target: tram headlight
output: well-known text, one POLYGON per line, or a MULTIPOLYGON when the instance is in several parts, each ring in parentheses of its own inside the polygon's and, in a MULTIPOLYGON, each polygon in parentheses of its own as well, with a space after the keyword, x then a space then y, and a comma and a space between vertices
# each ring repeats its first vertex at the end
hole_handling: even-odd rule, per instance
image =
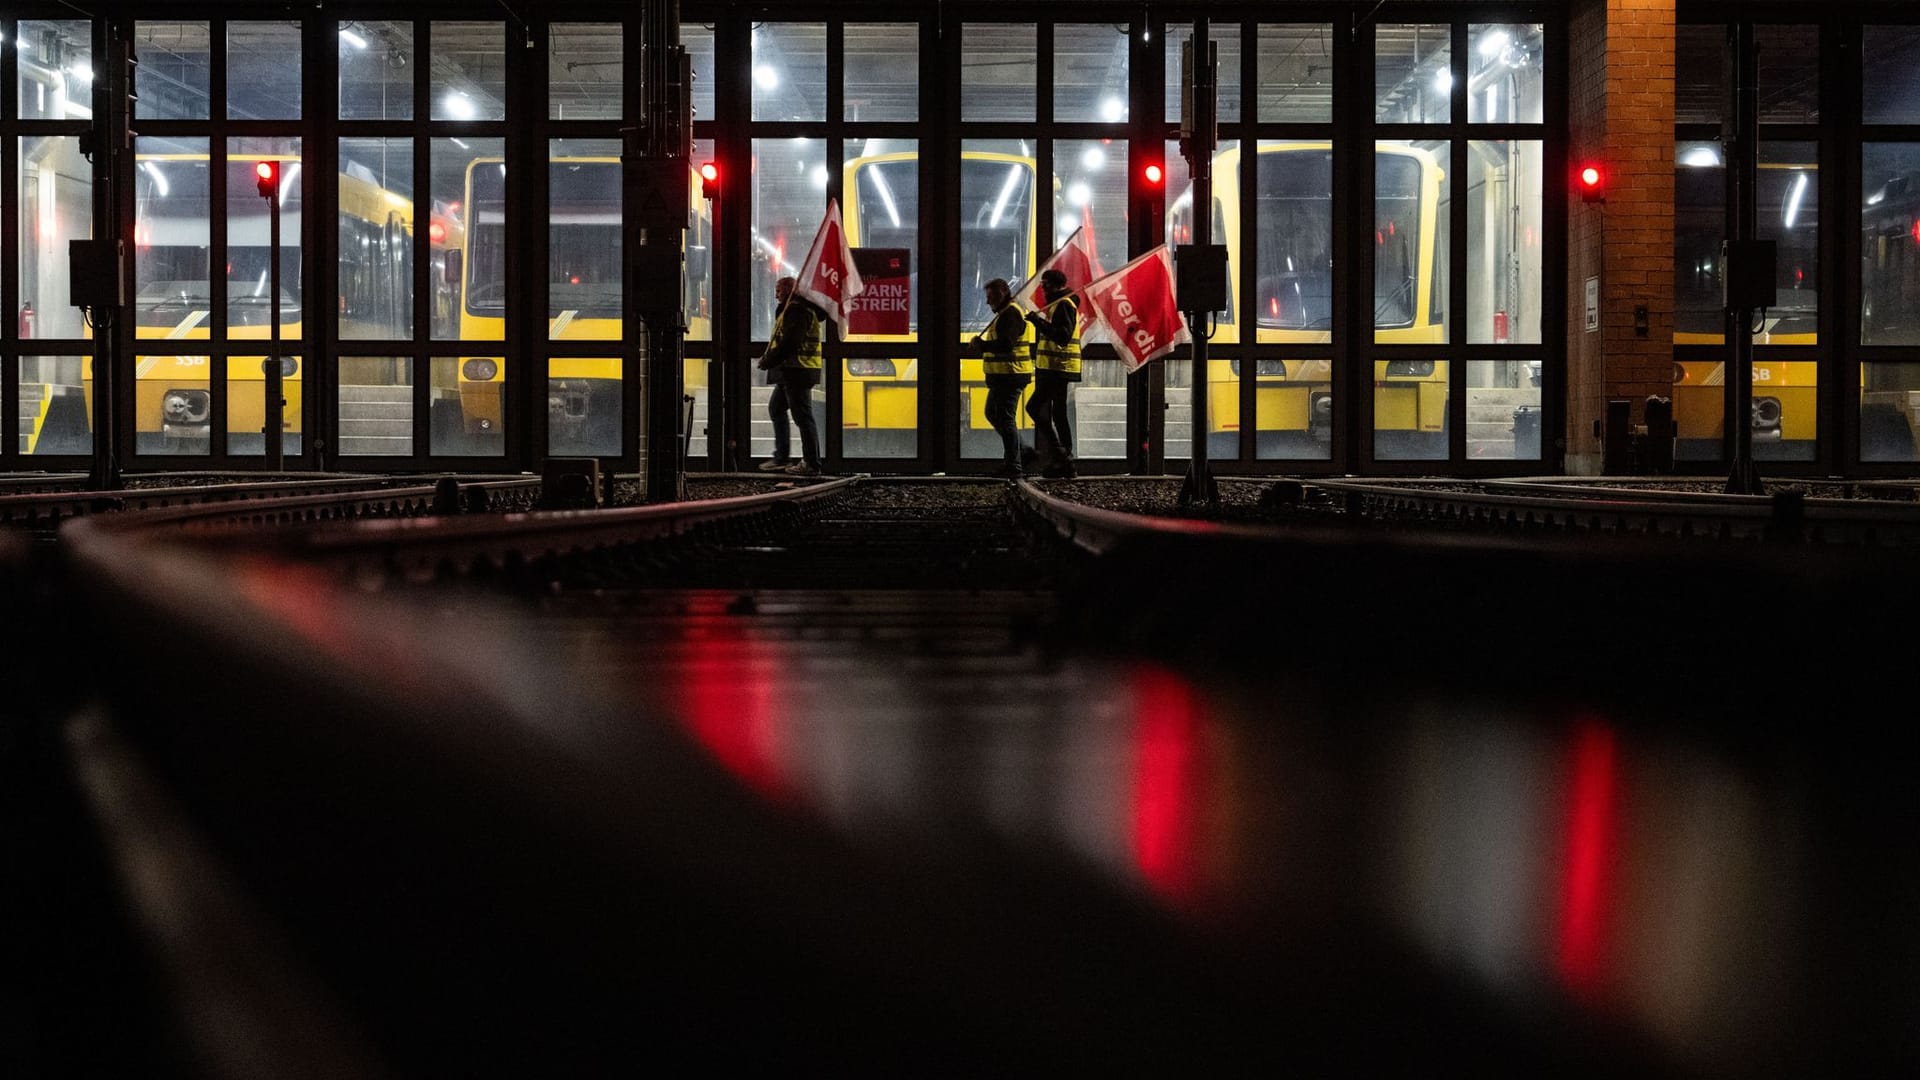
POLYGON ((163 396, 161 405, 163 417, 168 424, 205 424, 210 412, 210 396, 205 390, 168 390, 163 396))
POLYGON ((462 367, 463 377, 469 381, 480 382, 492 381, 498 372, 498 365, 492 359, 477 358, 465 361, 462 367))
POLYGON ((1757 430, 1775 430, 1781 427, 1783 411, 1779 399, 1771 397, 1757 397, 1752 400, 1752 427, 1757 430))

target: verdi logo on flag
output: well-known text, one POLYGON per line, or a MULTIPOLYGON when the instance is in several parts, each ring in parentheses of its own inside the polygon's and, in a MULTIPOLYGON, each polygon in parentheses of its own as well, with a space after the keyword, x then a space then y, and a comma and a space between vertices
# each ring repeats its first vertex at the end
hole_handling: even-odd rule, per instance
POLYGON ((855 265, 850 249, 846 242, 838 200, 830 200, 827 213, 797 276, 795 294, 815 304, 838 326, 842 335, 848 334, 851 301, 865 290, 865 284, 855 265))
POLYGON ((1177 309, 1170 251, 1164 243, 1114 272, 1087 285, 1080 293, 1104 337, 1113 343, 1130 372, 1173 351, 1179 345, 1192 341, 1185 319, 1177 309))
MULTIPOLYGON (((1076 292, 1101 275, 1102 271, 1093 244, 1092 234, 1083 226, 1076 230, 1062 247, 1042 263, 1035 273, 1014 291, 1014 298, 1029 311, 1039 311, 1045 307, 1046 301, 1041 288, 1041 277, 1048 269, 1059 269, 1065 277, 1067 291, 1076 292)), ((1083 303, 1081 314, 1082 327, 1090 326, 1091 316, 1083 303)))

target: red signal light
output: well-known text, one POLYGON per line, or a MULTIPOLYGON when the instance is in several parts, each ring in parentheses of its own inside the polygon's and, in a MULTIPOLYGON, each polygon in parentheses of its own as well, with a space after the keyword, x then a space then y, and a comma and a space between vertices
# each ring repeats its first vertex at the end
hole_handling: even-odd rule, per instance
POLYGON ((1578 176, 1579 186, 1583 200, 1587 202, 1604 201, 1604 172, 1599 166, 1590 164, 1581 168, 1578 176))
POLYGON ((256 174, 258 192, 262 198, 272 198, 277 194, 278 178, 278 163, 270 161, 260 161, 255 164, 254 170, 256 174))
POLYGON ((1164 175, 1162 168, 1158 163, 1148 163, 1143 170, 1144 177, 1148 183, 1157 186, 1162 182, 1164 175))
POLYGON ((429 229, 430 242, 433 244, 444 244, 446 233, 445 226, 438 222, 431 222, 429 229))
POLYGON ((716 163, 711 161, 701 164, 699 171, 702 182, 702 196, 710 201, 719 195, 719 170, 716 163))

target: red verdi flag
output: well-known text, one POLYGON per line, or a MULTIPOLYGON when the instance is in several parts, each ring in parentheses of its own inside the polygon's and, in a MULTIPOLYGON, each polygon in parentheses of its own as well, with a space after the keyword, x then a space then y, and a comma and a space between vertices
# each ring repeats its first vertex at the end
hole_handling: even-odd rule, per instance
POLYGON ((1177 308, 1170 251, 1164 244, 1081 289, 1081 296, 1108 340, 1112 341, 1130 372, 1173 351, 1177 345, 1192 341, 1187 325, 1177 308))
POLYGON ((810 301, 822 309, 839 327, 842 335, 847 335, 851 301, 865 290, 865 285, 857 270, 845 236, 837 200, 830 200, 827 213, 797 276, 795 294, 810 301))
MULTIPOLYGON (((1029 311, 1040 311, 1046 303, 1041 288, 1041 274, 1050 269, 1059 269, 1065 276, 1067 290, 1076 292, 1102 274, 1094 248, 1091 233, 1083 226, 1076 230, 1064 245, 1041 264, 1034 274, 1014 291, 1014 298, 1029 311)), ((1082 310, 1082 327, 1090 322, 1090 314, 1082 310)))

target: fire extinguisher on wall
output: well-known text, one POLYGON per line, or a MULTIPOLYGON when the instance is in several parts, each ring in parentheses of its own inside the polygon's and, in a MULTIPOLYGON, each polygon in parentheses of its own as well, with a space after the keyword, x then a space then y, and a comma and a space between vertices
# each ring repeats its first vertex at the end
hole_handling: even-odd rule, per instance
POLYGON ((1494 311, 1494 322, 1493 327, 1494 343, 1499 344, 1507 343, 1509 338, 1509 321, 1508 314, 1502 310, 1494 311))
POLYGON ((33 339, 36 319, 34 310, 30 302, 25 302, 19 314, 18 327, 18 334, 21 339, 33 339))

